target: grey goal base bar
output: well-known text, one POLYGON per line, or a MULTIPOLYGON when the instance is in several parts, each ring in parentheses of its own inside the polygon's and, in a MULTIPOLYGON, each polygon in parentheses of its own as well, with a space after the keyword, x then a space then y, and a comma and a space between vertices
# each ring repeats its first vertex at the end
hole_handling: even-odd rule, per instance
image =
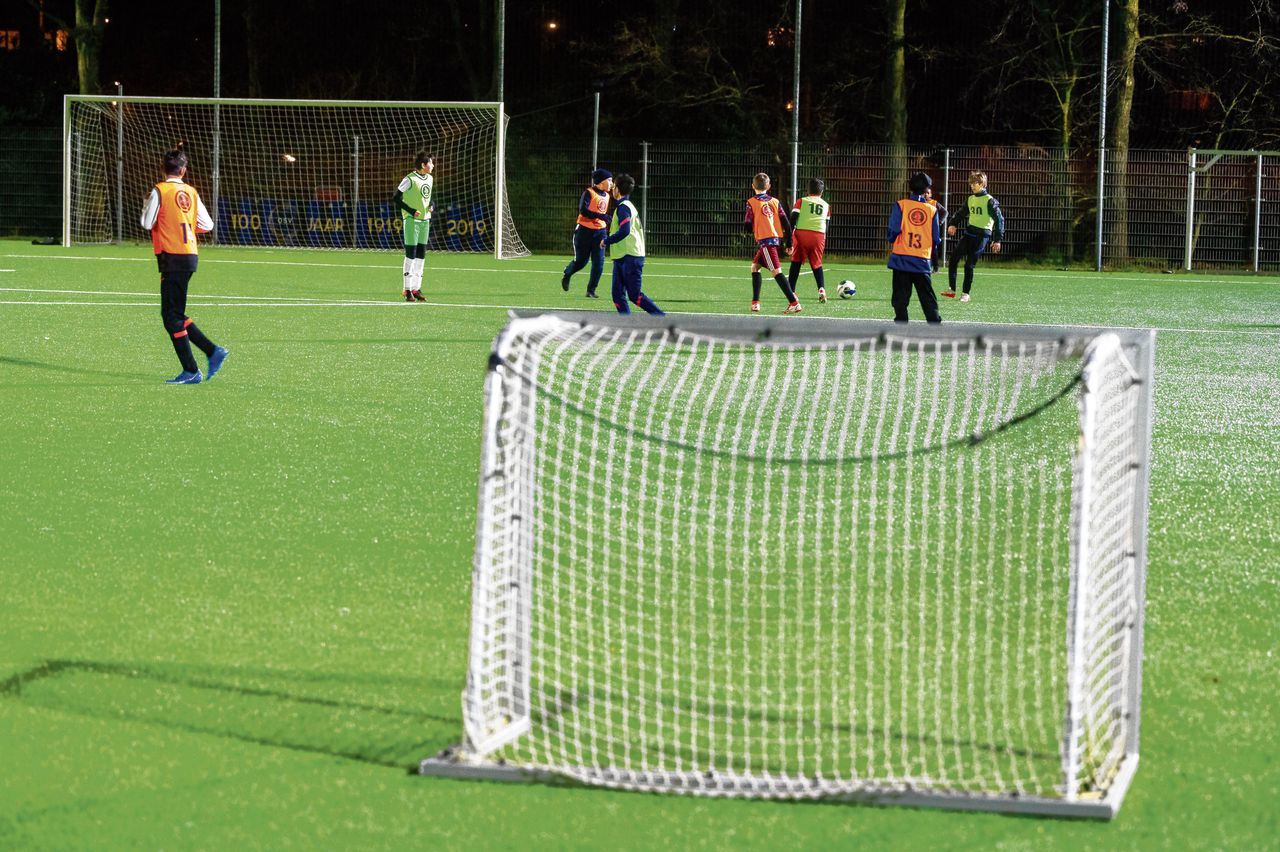
MULTIPOLYGON (((887 788, 878 788, 829 794, 818 792, 809 796, 799 789, 792 795, 772 797, 776 800, 807 801, 826 803, 854 803, 1076 818, 1110 820, 1117 814, 1137 768, 1138 754, 1125 756, 1105 797, 1068 800, 1040 797, 992 796, 887 788)), ((509 783, 538 783, 556 786, 588 786, 570 777, 546 770, 525 768, 506 763, 468 757, 460 745, 445 749, 435 756, 420 761, 418 775, 464 780, 509 783)), ((703 788, 672 784, 667 792, 716 797, 738 792, 737 788, 724 786, 723 779, 715 786, 703 788)), ((632 774, 624 771, 599 769, 593 771, 594 787, 619 788, 610 778, 624 781, 632 774)), ((741 785, 741 792, 755 792, 745 783, 741 785)))
POLYGON ((901 324, 891 321, 810 317, 801 318, 787 317, 732 316, 702 314, 668 314, 664 318, 580 310, 561 311, 517 310, 508 311, 511 318, 533 318, 547 316, 583 326, 640 331, 664 330, 673 337, 681 333, 703 334, 721 339, 740 339, 744 341, 804 345, 847 343, 856 339, 868 340, 878 347, 896 340, 935 340, 945 344, 1008 340, 1058 342, 1063 345, 1065 355, 1080 355, 1087 343, 1102 334, 1115 334, 1124 345, 1148 348, 1154 333, 1149 329, 1090 326, 1031 326, 1018 324, 976 323, 927 324, 922 322, 901 324))

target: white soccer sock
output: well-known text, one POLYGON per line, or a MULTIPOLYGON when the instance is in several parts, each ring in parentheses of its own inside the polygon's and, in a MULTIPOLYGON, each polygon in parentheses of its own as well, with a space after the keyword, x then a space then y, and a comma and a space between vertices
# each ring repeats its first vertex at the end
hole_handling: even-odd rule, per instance
POLYGON ((413 270, 414 259, 407 257, 403 259, 403 290, 412 290, 413 270))
POLYGON ((411 284, 409 289, 416 291, 421 289, 425 259, 421 258, 417 258, 412 260, 412 269, 410 277, 411 284))

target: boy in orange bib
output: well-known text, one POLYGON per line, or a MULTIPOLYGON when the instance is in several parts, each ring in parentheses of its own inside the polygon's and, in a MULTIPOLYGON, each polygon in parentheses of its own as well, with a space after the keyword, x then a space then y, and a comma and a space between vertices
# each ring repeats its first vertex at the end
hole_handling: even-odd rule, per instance
POLYGON ((191 343, 195 344, 208 358, 208 378, 212 378, 220 370, 229 352, 211 342, 185 314, 188 285, 197 268, 198 251, 196 234, 212 232, 213 221, 194 187, 184 182, 188 161, 185 151, 175 149, 164 153, 163 162, 166 179, 153 187, 140 221, 141 227, 150 231, 161 279, 161 317, 182 367, 181 374, 166 382, 173 384, 198 384, 204 379, 191 352, 191 343))

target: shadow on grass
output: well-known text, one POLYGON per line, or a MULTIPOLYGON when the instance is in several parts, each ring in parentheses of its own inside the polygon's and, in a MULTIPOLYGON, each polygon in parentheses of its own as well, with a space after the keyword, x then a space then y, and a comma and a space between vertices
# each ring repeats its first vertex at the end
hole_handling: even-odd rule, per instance
POLYGON ((0 355, 0 366, 10 366, 25 367, 66 374, 93 376, 107 376, 142 381, 151 381, 156 379, 156 375, 150 374, 104 370, 85 367, 54 364, 0 355))
POLYGON ((115 663, 80 660, 48 660, 0 681, 0 698, 103 720, 141 722, 186 732, 224 737, 253 744, 326 755, 413 771, 422 757, 435 753, 459 737, 462 726, 461 717, 403 706, 404 702, 441 707, 458 703, 458 685, 383 676, 172 665, 115 663))

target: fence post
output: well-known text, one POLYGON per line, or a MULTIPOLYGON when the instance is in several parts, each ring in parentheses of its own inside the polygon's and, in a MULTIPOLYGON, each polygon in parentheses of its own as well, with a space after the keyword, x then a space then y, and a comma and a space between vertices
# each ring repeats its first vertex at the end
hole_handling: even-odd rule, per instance
POLYGON ((647 140, 640 143, 642 148, 641 165, 641 221, 646 228, 650 226, 647 210, 648 172, 649 162, 649 150, 650 144, 647 140))
POLYGON ((1193 225, 1194 221, 1196 164, 1197 156, 1195 147, 1188 149, 1188 163, 1187 196, 1184 253, 1184 269, 1189 272, 1192 267, 1193 237, 1193 225))
POLYGON ((359 135, 352 136, 353 144, 353 162, 352 201, 350 207, 351 234, 354 248, 359 248, 359 236, 360 230, 357 218, 360 196, 360 178, 359 174, 360 160, 360 139, 359 135))
MULTIPOLYGON (((949 184, 951 169, 951 148, 947 147, 944 151, 944 168, 943 207, 947 209, 950 216, 949 184)), ((941 261, 945 263, 948 256, 948 240, 946 223, 944 222, 941 229, 942 233, 942 249, 940 257, 941 261)))
POLYGON ((124 89, 122 84, 116 81, 117 93, 120 98, 117 102, 117 141, 116 164, 116 217, 115 240, 117 244, 122 243, 123 233, 123 146, 124 142, 123 115, 124 106, 123 101, 124 89))
POLYGON ((1260 249, 1262 197, 1263 155, 1258 152, 1255 180, 1254 232, 1253 237, 1253 271, 1258 274, 1260 267, 1260 249))

